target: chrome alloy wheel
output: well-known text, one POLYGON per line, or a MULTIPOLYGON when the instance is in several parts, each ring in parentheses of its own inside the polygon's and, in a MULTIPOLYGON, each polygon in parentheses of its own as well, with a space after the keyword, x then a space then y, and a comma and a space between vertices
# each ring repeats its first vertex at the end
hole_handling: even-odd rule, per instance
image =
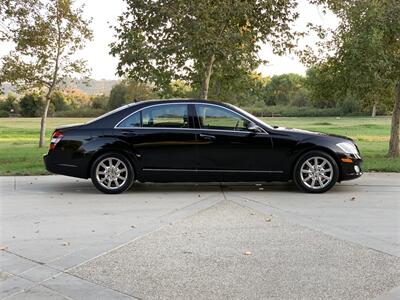
POLYGON ((321 189, 325 187, 331 183, 333 176, 333 167, 331 163, 325 158, 316 156, 308 159, 303 163, 300 169, 300 176, 302 181, 304 185, 312 189, 317 190, 321 189))
POLYGON ((127 167, 124 162, 117 158, 113 157, 107 157, 100 162, 97 166, 95 172, 97 181, 106 189, 117 189, 124 185, 128 178, 128 171, 127 167))

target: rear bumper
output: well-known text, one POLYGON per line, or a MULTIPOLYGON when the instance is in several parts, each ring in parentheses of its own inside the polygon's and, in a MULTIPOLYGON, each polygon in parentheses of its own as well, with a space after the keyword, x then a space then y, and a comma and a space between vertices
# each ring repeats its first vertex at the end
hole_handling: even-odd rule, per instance
POLYGON ((342 162, 341 160, 341 172, 340 181, 343 181, 355 179, 361 177, 363 173, 362 170, 362 159, 358 158, 354 159, 353 157, 351 164, 350 162, 342 162))
POLYGON ((58 174, 63 175, 75 177, 87 179, 88 178, 86 172, 83 171, 79 166, 70 164, 57 163, 53 158, 53 156, 49 153, 43 156, 44 163, 46 170, 54 174, 58 174))

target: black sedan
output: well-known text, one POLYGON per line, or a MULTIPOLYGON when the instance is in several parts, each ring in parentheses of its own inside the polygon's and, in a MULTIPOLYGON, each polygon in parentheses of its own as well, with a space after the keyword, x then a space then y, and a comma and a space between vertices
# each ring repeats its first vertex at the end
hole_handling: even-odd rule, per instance
POLYGON ((218 102, 192 99, 188 100, 159 100, 134 103, 121 107, 85 124, 58 127, 53 133, 48 154, 44 156, 46 169, 53 173, 82 178, 90 178, 95 186, 104 193, 120 193, 130 188, 135 180, 142 182, 205 182, 288 181, 293 180, 300 190, 313 193, 320 193, 329 190, 336 182, 353 179, 362 176, 361 165, 362 160, 357 147, 349 138, 301 130, 271 126, 248 113, 232 105, 218 102))

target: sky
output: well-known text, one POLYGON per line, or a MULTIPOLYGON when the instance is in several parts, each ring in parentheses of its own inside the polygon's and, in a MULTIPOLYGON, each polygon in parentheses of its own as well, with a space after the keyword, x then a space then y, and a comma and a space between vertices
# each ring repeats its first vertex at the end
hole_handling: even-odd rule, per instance
MULTIPOLYGON (((87 60, 88 65, 91 69, 91 77, 98 80, 103 79, 118 79, 115 73, 118 60, 109 54, 109 45, 114 39, 114 31, 109 26, 117 23, 117 17, 124 11, 125 5, 123 0, 76 0, 77 5, 85 4, 84 13, 87 18, 92 18, 91 27, 93 31, 93 40, 87 43, 86 47, 77 53, 78 57, 87 60)), ((304 74, 307 68, 299 62, 298 58, 294 55, 277 56, 272 53, 272 48, 268 45, 262 45, 259 54, 260 58, 268 61, 268 64, 260 66, 257 70, 265 76, 279 75, 285 73, 295 73, 304 74)), ((316 6, 310 4, 305 0, 300 0, 298 8, 300 16, 295 25, 297 30, 305 30, 307 22, 311 22, 328 27, 333 28, 337 26, 337 20, 333 14, 324 15, 321 9, 316 6)), ((10 49, 10 45, 2 44, 0 48, 0 56, 6 54, 10 49)), ((301 41, 301 44, 315 44, 315 38, 310 37, 305 40, 301 41)))

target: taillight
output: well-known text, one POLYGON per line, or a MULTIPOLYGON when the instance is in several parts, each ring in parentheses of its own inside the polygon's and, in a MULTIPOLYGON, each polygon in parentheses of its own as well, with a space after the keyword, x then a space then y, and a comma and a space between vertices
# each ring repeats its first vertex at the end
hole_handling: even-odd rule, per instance
POLYGON ((53 150, 56 146, 59 141, 63 138, 63 135, 61 131, 55 131, 52 136, 50 144, 50 150, 53 150))

